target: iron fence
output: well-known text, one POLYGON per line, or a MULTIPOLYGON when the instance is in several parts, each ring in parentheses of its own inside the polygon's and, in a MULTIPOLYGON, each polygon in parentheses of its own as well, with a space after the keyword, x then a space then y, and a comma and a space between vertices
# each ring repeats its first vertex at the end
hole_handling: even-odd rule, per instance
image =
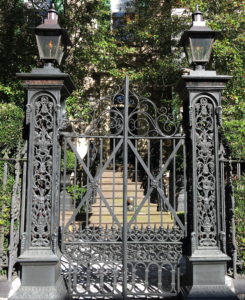
MULTIPOLYGON (((224 234, 223 241, 226 235, 226 242, 223 246, 223 251, 229 255, 232 259, 227 264, 227 273, 234 278, 236 278, 239 272, 238 267, 243 268, 241 267, 244 263, 241 258, 238 258, 238 247, 242 248, 240 252, 245 250, 241 245, 238 246, 237 240, 238 230, 236 230, 236 225, 237 221, 235 217, 235 205, 239 202, 240 198, 244 201, 245 195, 244 183, 241 182, 242 177, 245 173, 245 161, 241 160, 232 159, 229 157, 230 151, 229 147, 224 147, 221 152, 220 167, 220 187, 222 208, 223 222, 224 234)), ((238 234, 241 234, 245 237, 245 231, 238 234)))
POLYGON ((17 151, 15 157, 9 157, 9 153, 6 151, 0 159, 0 183, 1 187, 0 196, 0 271, 7 272, 8 280, 11 281, 18 255, 21 232, 23 232, 24 226, 24 218, 20 219, 21 215, 24 216, 25 212, 25 203, 21 199, 25 199, 26 183, 27 153, 27 144, 21 149, 20 147, 17 151))

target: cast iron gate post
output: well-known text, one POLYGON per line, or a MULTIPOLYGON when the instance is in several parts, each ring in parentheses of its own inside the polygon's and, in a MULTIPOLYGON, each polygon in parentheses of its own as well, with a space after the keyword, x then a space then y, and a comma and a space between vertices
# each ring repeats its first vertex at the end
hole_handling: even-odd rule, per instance
POLYGON ((26 123, 29 128, 28 147, 28 166, 25 225, 25 232, 22 237, 21 248, 21 254, 18 260, 22 268, 21 273, 21 287, 11 299, 36 299, 44 300, 51 299, 62 300, 67 298, 67 294, 63 279, 60 275, 58 240, 59 212, 59 197, 60 155, 59 136, 58 131, 64 117, 64 99, 71 92, 74 87, 69 75, 64 73, 48 64, 43 68, 35 69, 30 73, 22 73, 17 75, 24 80, 24 85, 28 92, 28 102, 26 108, 26 123))
POLYGON ((225 87, 226 82, 231 78, 230 76, 216 75, 215 71, 196 70, 198 71, 191 71, 189 75, 182 76, 182 84, 181 91, 184 103, 184 121, 187 138, 187 161, 189 162, 187 170, 188 214, 188 238, 190 246, 188 250, 188 271, 186 277, 188 281, 182 289, 185 299, 238 299, 225 284, 226 263, 230 258, 221 251, 225 236, 225 228, 222 228, 222 218, 226 218, 221 213, 220 182, 219 159, 219 126, 221 122, 221 92, 225 87))

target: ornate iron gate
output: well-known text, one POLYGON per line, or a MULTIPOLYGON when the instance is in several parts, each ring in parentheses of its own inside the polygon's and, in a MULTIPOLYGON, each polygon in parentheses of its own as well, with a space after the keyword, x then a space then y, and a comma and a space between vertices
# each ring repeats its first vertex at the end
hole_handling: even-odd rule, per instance
POLYGON ((181 128, 181 120, 165 107, 159 107, 147 98, 139 96, 129 89, 129 80, 126 78, 124 87, 111 97, 102 99, 93 105, 93 110, 88 114, 92 117, 89 122, 83 119, 70 121, 70 129, 61 131, 62 138, 61 187, 61 242, 63 271, 72 299, 88 299, 106 297, 110 299, 152 296, 164 297, 177 294, 179 290, 180 264, 182 253, 182 240, 186 232, 186 211, 185 138, 181 128))

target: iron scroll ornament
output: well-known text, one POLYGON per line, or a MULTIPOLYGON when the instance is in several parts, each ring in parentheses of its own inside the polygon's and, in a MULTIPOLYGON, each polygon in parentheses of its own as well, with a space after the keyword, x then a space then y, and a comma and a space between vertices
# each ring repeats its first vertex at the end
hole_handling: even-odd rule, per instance
POLYGON ((33 154, 33 170, 32 177, 33 175, 32 196, 32 218, 31 222, 32 224, 31 245, 42 247, 50 246, 51 240, 51 232, 50 223, 51 219, 52 199, 53 151, 54 138, 53 134, 55 122, 55 117, 56 113, 55 108, 55 104, 52 98, 46 95, 41 95, 33 102, 33 110, 34 126, 33 133, 34 137, 33 154))
POLYGON ((215 130, 215 114, 213 101, 207 97, 200 97, 195 103, 194 107, 195 125, 195 136, 194 136, 196 147, 196 166, 197 194, 197 217, 198 235, 199 237, 198 242, 199 246, 208 247, 217 245, 217 239, 216 196, 215 158, 215 144, 214 140, 215 130))
MULTIPOLYGON (((128 133, 133 137, 171 137, 181 133, 181 121, 179 115, 172 112, 162 105, 159 108, 154 102, 147 98, 139 95, 133 91, 129 89, 128 102, 128 109, 129 113, 128 120, 128 133)), ((124 121, 124 113, 123 113, 125 98, 125 90, 120 88, 115 94, 99 99, 89 109, 89 113, 90 117, 86 119, 82 116, 69 121, 73 129, 74 133, 78 136, 116 136, 123 135, 124 121), (81 134, 82 131, 86 134, 81 134)))

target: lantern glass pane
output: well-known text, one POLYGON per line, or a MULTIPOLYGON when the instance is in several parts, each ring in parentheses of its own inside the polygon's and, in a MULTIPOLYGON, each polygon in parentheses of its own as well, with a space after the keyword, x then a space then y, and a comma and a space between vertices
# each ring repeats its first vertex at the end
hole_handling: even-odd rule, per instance
POLYGON ((60 46, 61 36, 59 35, 37 35, 37 38, 39 53, 41 59, 58 59, 58 56, 60 56, 60 52, 62 52, 61 45, 60 46))
POLYGON ((185 51, 189 64, 192 64, 192 56, 190 43, 189 38, 185 45, 185 51))
POLYGON ((212 38, 202 37, 192 37, 191 40, 192 45, 193 61, 209 61, 211 51, 212 42, 212 38))

